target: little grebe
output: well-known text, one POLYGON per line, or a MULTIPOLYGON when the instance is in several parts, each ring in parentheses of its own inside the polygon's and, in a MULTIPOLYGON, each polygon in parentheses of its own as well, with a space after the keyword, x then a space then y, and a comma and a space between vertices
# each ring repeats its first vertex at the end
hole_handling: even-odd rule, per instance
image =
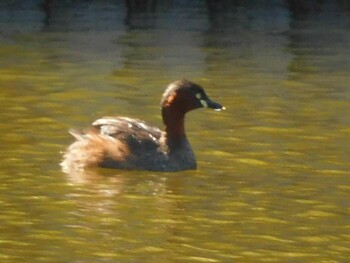
POLYGON ((77 140, 70 145, 64 155, 64 159, 61 165, 64 171, 68 171, 72 169, 79 170, 89 167, 94 167, 98 166, 103 167, 121 169, 154 170, 152 171, 177 171, 191 169, 196 169, 196 161, 191 147, 185 133, 184 124, 185 113, 198 108, 205 107, 211 108, 219 111, 225 109, 221 105, 209 99, 202 87, 188 80, 179 80, 169 84, 162 97, 161 102, 162 116, 165 127, 164 131, 150 126, 141 120, 124 117, 104 117, 92 123, 92 128, 85 133, 80 133, 76 131, 69 131, 77 140))

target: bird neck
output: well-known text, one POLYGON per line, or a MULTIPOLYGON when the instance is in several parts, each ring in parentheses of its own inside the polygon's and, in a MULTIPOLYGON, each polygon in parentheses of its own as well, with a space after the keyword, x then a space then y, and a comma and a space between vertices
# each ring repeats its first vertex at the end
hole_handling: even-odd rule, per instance
POLYGON ((181 141, 186 140, 185 128, 184 126, 185 118, 185 114, 179 111, 173 109, 169 107, 170 108, 163 108, 162 112, 163 122, 165 126, 165 130, 167 143, 169 147, 175 147, 178 145, 180 145, 181 141))

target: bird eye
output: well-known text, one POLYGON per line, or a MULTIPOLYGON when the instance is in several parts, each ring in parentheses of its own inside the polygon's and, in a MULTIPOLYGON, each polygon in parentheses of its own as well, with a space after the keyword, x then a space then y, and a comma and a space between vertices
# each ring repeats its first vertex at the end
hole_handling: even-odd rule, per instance
POLYGON ((202 94, 201 93, 197 93, 196 96, 197 99, 201 99, 202 98, 202 94))

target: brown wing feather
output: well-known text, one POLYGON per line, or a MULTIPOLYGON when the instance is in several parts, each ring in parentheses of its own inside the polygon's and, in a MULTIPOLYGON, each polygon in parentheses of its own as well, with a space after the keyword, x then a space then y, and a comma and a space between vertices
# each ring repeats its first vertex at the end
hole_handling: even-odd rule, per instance
POLYGON ((99 130, 101 135, 107 135, 120 140, 128 143, 135 151, 138 146, 147 147, 145 148, 151 147, 151 148, 159 146, 158 141, 161 136, 161 130, 155 127, 152 127, 143 121, 136 119, 129 118, 125 117, 104 117, 97 120, 92 124, 95 128, 99 130))

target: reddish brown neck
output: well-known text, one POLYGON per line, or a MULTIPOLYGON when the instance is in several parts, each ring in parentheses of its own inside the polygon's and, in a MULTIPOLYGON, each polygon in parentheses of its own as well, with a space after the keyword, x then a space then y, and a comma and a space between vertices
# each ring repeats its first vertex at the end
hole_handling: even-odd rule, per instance
POLYGON ((169 108, 163 108, 162 112, 163 122, 165 126, 166 138, 169 145, 169 146, 178 144, 178 143, 186 138, 184 124, 185 114, 181 112, 173 110, 171 107, 167 107, 169 108))

